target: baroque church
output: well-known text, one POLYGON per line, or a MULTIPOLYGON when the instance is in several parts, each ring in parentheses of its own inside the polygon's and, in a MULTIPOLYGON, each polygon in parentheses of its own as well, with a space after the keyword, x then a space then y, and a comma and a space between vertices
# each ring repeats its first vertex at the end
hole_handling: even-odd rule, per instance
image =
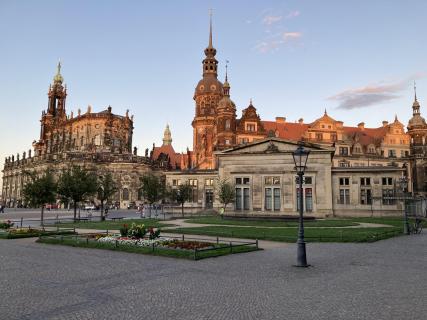
POLYGON ((203 76, 196 86, 193 98, 195 102, 195 114, 192 122, 193 132, 193 149, 180 154, 173 149, 171 129, 166 126, 162 145, 145 151, 143 156, 137 154, 136 148, 132 148, 133 116, 113 114, 111 106, 100 112, 93 112, 90 105, 86 111, 67 114, 65 104, 67 92, 60 65, 49 89, 47 109, 42 112, 40 138, 34 141, 32 150, 6 158, 3 170, 3 199, 9 207, 24 205, 21 191, 26 182, 25 170, 41 171, 49 167, 59 174, 63 168, 74 164, 99 172, 111 172, 119 188, 112 202, 124 208, 132 202, 140 203, 144 201, 140 188, 140 177, 149 172, 160 175, 169 187, 174 188, 185 182, 193 187, 191 199, 186 205, 188 211, 199 212, 220 207, 215 186, 219 180, 227 180, 235 186, 236 199, 228 208, 229 213, 273 215, 297 214, 299 193, 292 156, 300 141, 310 152, 303 189, 304 211, 316 216, 375 215, 402 214, 402 202, 392 198, 402 189, 400 182, 405 179, 408 183, 403 191, 410 192, 415 196, 427 196, 427 125, 420 112, 420 105, 416 95, 412 106, 413 114, 406 129, 396 116, 392 122, 384 121, 377 128, 367 128, 362 121, 355 127, 345 126, 343 122, 332 118, 325 110, 322 116, 312 122, 288 122, 284 116, 271 121, 262 120, 252 101, 242 111, 241 117, 237 119, 237 108, 230 95, 231 87, 228 80, 227 67, 224 82, 218 81, 218 63, 212 37, 212 21, 210 21, 209 39, 202 64, 203 76))

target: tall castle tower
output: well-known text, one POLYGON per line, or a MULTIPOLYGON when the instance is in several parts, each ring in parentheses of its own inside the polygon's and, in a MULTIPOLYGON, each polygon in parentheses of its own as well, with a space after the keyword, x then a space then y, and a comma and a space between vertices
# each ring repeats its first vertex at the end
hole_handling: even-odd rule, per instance
POLYGON ((416 194, 420 194, 427 195, 427 124, 425 120, 421 115, 420 110, 420 105, 417 99, 415 84, 414 86, 415 96, 412 107, 413 111, 413 117, 409 120, 407 128, 408 128, 408 133, 411 137, 411 146, 412 168, 412 177, 414 177, 413 185, 413 189, 416 194))
POLYGON ((226 67, 226 72, 225 81, 223 85, 223 90, 224 94, 223 98, 219 101, 217 109, 216 130, 216 139, 215 143, 216 149, 221 150, 231 147, 236 144, 236 107, 234 103, 230 98, 230 85, 228 81, 228 75, 227 64, 226 67))
POLYGON ((216 51, 212 44, 212 14, 210 20, 209 40, 208 45, 204 52, 206 57, 203 61, 203 78, 200 80, 195 89, 194 99, 196 104, 195 111, 195 116, 192 123, 193 129, 193 152, 192 167, 196 167, 199 169, 211 169, 215 168, 215 161, 213 155, 215 146, 213 142, 217 140, 215 127, 218 103, 224 95, 223 90, 223 84, 217 78, 217 69, 218 61, 215 59, 216 51))

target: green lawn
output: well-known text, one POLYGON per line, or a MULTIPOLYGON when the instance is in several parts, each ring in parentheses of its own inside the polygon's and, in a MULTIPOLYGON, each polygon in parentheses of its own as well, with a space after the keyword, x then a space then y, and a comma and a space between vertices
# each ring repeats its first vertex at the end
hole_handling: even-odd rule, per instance
POLYGON ((194 260, 198 260, 206 258, 215 257, 231 254, 261 250, 252 245, 250 246, 237 246, 232 248, 228 247, 224 247, 224 244, 220 244, 216 250, 203 250, 197 251, 196 256, 194 250, 184 250, 167 248, 157 247, 143 247, 128 245, 122 245, 116 246, 110 243, 100 243, 92 240, 87 242, 77 238, 64 236, 66 237, 42 237, 36 241, 40 243, 65 245, 77 247, 112 250, 115 251, 122 251, 132 253, 146 254, 159 256, 163 256, 177 258, 184 258, 194 260))
POLYGON ((146 219, 134 219, 115 221, 95 221, 79 222, 73 223, 75 222, 69 222, 56 224, 56 226, 73 228, 74 227, 84 229, 110 230, 117 230, 121 228, 125 224, 129 225, 129 226, 133 223, 139 224, 143 224, 147 227, 159 228, 167 226, 171 226, 171 224, 164 224, 161 220, 148 218, 146 219))
MULTIPOLYGON (((294 227, 298 226, 298 221, 272 221, 236 219, 237 220, 227 219, 222 219, 218 216, 204 216, 206 217, 201 217, 184 220, 189 223, 200 224, 215 224, 219 225, 242 226, 269 227, 294 227)), ((356 226, 359 224, 351 220, 337 219, 325 219, 323 220, 305 221, 304 225, 308 227, 337 227, 356 226)))
POLYGON ((49 231, 45 231, 34 229, 33 228, 32 232, 20 232, 14 233, 16 232, 1 231, 0 234, 0 239, 12 239, 27 238, 38 237, 42 235, 61 235, 61 234, 65 235, 74 234, 73 230, 69 230, 49 231))
MULTIPOLYGON (((168 232, 188 234, 206 235, 211 236, 228 237, 252 239, 257 239, 287 242, 295 242, 297 238, 297 228, 285 228, 235 227, 213 226, 208 227, 192 228, 181 228, 173 230, 168 230, 168 232)), ((387 238, 401 234, 403 228, 391 227, 385 227, 381 228, 309 228, 305 229, 306 242, 365 242, 374 241, 387 238)))

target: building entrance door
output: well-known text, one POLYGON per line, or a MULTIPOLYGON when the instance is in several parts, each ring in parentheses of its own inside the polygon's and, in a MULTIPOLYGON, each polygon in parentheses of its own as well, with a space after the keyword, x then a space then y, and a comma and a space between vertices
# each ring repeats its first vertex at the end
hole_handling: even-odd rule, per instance
POLYGON ((207 209, 211 209, 213 206, 213 199, 214 195, 213 194, 213 190, 209 190, 211 189, 205 191, 205 208, 207 209))

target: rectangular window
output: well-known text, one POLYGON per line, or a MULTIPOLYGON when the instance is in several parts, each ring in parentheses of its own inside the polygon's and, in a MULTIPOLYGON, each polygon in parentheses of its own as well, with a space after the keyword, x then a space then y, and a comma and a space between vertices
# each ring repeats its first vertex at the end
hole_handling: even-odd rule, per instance
POLYGON ((389 177, 382 177, 382 185, 386 185, 391 186, 393 185, 393 178, 389 177))
POLYGON ((385 205, 394 205, 395 203, 394 194, 394 190, 392 189, 383 189, 382 192, 382 204, 385 205))
POLYGON ((205 185, 208 186, 213 186, 214 179, 205 179, 205 185))
POLYGON ((368 205, 372 204, 371 189, 362 188, 360 191, 360 204, 364 205, 368 205))
POLYGON ((346 204, 346 205, 350 204, 350 190, 348 189, 340 189, 339 192, 340 193, 339 204, 346 204))
POLYGON ((272 210, 272 189, 270 188, 265 188, 265 209, 268 210, 272 210))
POLYGON ((370 178, 360 178, 360 184, 363 186, 369 186, 371 185, 371 181, 370 178))
POLYGON ((396 157, 396 150, 390 149, 392 150, 388 150, 388 156, 394 158, 396 157))
POLYGON ((313 211, 313 203, 312 188, 306 188, 305 191, 305 203, 306 209, 305 211, 309 212, 313 211))
POLYGON ((343 186, 345 185, 349 185, 349 178, 339 178, 339 185, 343 186))
POLYGON ((282 189, 278 188, 274 188, 274 209, 275 211, 279 211, 280 209, 280 190, 282 189))
POLYGON ((242 210, 242 188, 236 188, 236 195, 235 202, 236 210, 242 210))
POLYGON ((339 147, 339 155, 346 156, 348 156, 348 147, 339 147))
POLYGON ((323 140, 323 134, 321 133, 316 133, 316 140, 320 141, 323 140))
POLYGON ((256 124, 252 123, 246 123, 246 131, 253 132, 257 131, 256 130, 256 124))
POLYGON ((242 209, 246 210, 249 210, 250 208, 250 197, 249 188, 245 188, 243 189, 244 195, 244 208, 242 209))

